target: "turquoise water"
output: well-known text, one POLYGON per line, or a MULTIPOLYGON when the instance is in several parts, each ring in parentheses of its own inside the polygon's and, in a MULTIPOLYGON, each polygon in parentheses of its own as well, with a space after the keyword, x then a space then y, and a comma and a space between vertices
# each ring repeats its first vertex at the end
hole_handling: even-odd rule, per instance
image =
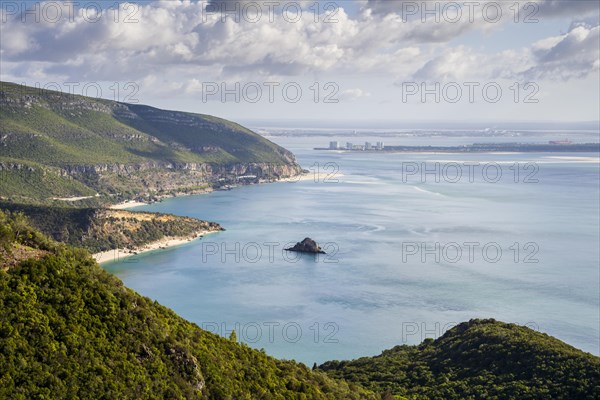
POLYGON ((595 154, 558 155, 576 158, 555 158, 546 154, 495 155, 467 154, 460 155, 335 153, 310 150, 327 144, 328 138, 282 138, 276 140, 296 153, 301 164, 316 174, 316 180, 242 187, 231 191, 171 199, 137 209, 186 215, 218 222, 228 230, 176 248, 166 249, 105 265, 131 288, 162 303, 206 329, 227 335, 233 328, 244 342, 277 357, 311 363, 377 354, 393 345, 419 343, 424 337, 436 337, 453 324, 479 316, 523 324, 555 336, 586 351, 599 355, 600 173, 595 154), (473 183, 466 176, 454 183, 454 170, 428 175, 427 183, 417 174, 407 176, 411 167, 460 166, 475 163, 494 166, 484 178, 480 168, 474 168, 473 183), (327 256, 297 255, 282 251, 286 245, 309 236, 325 246, 327 256), (498 169, 504 173, 497 183, 490 182, 498 169), (334 165, 340 171, 324 182, 334 165), (515 180, 515 164, 520 174, 515 180))

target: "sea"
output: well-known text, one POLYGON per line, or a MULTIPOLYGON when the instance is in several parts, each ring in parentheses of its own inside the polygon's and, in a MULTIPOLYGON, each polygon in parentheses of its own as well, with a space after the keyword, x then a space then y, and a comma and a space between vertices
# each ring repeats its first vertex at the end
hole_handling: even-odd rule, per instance
MULTIPOLYGON (((218 222, 227 230, 177 247, 154 251, 102 265, 131 288, 166 306, 206 330, 227 337, 235 330, 238 340, 276 357, 311 364, 376 355, 395 345, 415 345, 427 338, 436 338, 457 324, 475 318, 490 318, 528 326, 597 356, 600 352, 600 166, 598 153, 458 154, 354 152, 313 150, 318 147, 329 147, 329 141, 419 145, 455 145, 516 140, 509 137, 490 137, 484 133, 395 136, 374 132, 367 134, 312 130, 310 134, 263 132, 268 138, 294 152, 301 165, 310 172, 310 178, 291 182, 250 185, 201 195, 172 198, 133 209, 182 215, 218 222), (293 253, 284 250, 307 236, 315 240, 326 253, 318 255, 293 253)), ((598 142, 598 132, 568 136, 579 142, 598 142)), ((531 141, 564 140, 562 131, 541 137, 534 135, 531 141)))

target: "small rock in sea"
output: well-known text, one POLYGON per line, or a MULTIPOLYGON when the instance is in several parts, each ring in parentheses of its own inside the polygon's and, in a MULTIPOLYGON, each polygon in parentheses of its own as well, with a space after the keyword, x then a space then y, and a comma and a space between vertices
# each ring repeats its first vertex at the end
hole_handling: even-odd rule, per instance
POLYGON ((303 241, 299 242, 294 246, 284 250, 289 251, 308 253, 319 254, 326 254, 315 241, 307 237, 303 241))

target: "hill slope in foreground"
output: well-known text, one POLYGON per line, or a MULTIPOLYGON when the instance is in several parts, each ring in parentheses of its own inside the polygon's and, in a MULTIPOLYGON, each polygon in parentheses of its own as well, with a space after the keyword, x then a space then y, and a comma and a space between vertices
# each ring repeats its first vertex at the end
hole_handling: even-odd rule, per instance
POLYGON ((157 109, 149 106, 129 104, 0 82, 0 196, 16 201, 46 200, 51 198, 82 197, 109 194, 129 198, 141 194, 161 194, 205 188, 207 184, 226 181, 236 183, 240 176, 255 176, 259 179, 273 179, 295 175, 300 171, 292 153, 233 122, 206 115, 157 109))
POLYGON ((170 310, 128 289, 117 279, 99 267, 84 250, 73 249, 49 240, 23 223, 21 219, 0 212, 0 307, 0 399, 67 398, 92 399, 289 399, 376 399, 373 395, 355 385, 333 379, 295 362, 276 360, 262 352, 205 331, 178 316, 170 310), (7 267, 7 260, 19 259, 21 264, 7 267))
POLYGON ((329 362, 314 372, 302 364, 274 359, 262 352, 205 331, 178 316, 168 309, 124 287, 121 281, 100 268, 86 252, 53 242, 32 228, 18 215, 0 212, 0 386, 0 398, 15 399, 49 398, 112 399, 390 399, 595 399, 598 394, 600 359, 575 349, 558 340, 523 327, 487 320, 462 323, 436 341, 428 340, 419 346, 399 346, 378 356, 345 362, 329 362))
POLYGON ((207 233, 225 230, 218 224, 189 217, 167 214, 108 209, 86 208, 60 207, 15 204, 0 201, 0 210, 5 210, 16 214, 21 213, 25 214, 32 226, 54 240, 76 247, 84 248, 92 253, 98 253, 116 249, 129 249, 134 251, 154 242, 160 241, 168 238, 191 239, 207 233))
POLYGON ((385 393, 389 398, 414 399, 585 399, 600 399, 600 358, 581 351, 551 336, 520 326, 488 319, 464 322, 449 330, 437 340, 428 339, 418 346, 397 346, 374 357, 366 357, 351 361, 329 361, 317 369, 328 372, 330 376, 354 382, 381 393, 385 393))

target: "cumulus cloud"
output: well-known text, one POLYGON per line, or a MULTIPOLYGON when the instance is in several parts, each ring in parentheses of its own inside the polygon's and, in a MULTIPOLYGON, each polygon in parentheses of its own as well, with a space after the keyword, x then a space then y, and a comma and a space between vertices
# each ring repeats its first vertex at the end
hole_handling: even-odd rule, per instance
POLYGON ((447 50, 428 61, 414 73, 413 78, 422 81, 448 82, 455 81, 472 81, 496 79, 517 79, 525 71, 532 66, 533 61, 530 53, 527 49, 517 50, 508 50, 497 53, 489 54, 482 53, 462 45, 447 50))
MULTIPOLYGON (((148 70, 166 65, 210 66, 226 70, 234 70, 238 67, 249 67, 259 71, 295 74, 311 69, 326 70, 343 58, 349 49, 344 29, 357 31, 352 20, 340 11, 338 24, 311 24, 313 16, 306 13, 301 20, 292 23, 281 16, 271 23, 265 15, 259 24, 242 19, 238 24, 232 17, 223 21, 219 15, 205 12, 205 3, 170 1, 135 6, 139 11, 136 16, 138 23, 115 22, 108 14, 92 24, 83 17, 84 11, 79 10, 73 21, 65 19, 56 22, 22 23, 17 16, 2 25, 3 44, 2 49, 3 59, 11 61, 31 61, 60 63, 75 73, 79 65, 82 70, 92 65, 100 67, 103 58, 108 69, 118 65, 121 60, 130 66, 122 72, 134 74, 141 72, 139 67, 148 70)), ((120 5, 123 12, 127 5, 120 5)))
POLYGON ((592 73, 597 73, 600 66, 600 26, 577 25, 565 35, 549 38, 539 41, 533 45, 531 50, 536 62, 534 66, 526 71, 525 75, 538 79, 550 78, 566 80, 585 77, 592 73))
POLYGON ((370 97, 371 95, 372 94, 360 88, 354 88, 352 89, 347 89, 341 92, 339 97, 342 101, 346 100, 348 101, 352 101, 365 97, 370 97))
MULTIPOLYGON (((389 77, 390 81, 407 76, 425 80, 446 80, 527 76, 535 78, 566 79, 583 77, 598 69, 598 25, 574 24, 567 34, 540 40, 528 49, 524 43, 515 49, 489 54, 450 42, 474 30, 498 29, 501 24, 492 24, 480 15, 470 21, 466 17, 455 23, 423 21, 419 19, 407 20, 396 12, 404 1, 371 0, 363 1, 363 10, 352 15, 342 8, 335 13, 335 23, 325 23, 322 17, 316 24, 314 12, 304 12, 297 21, 292 22, 278 11, 272 20, 265 14, 257 22, 247 15, 239 20, 206 10, 207 3, 182 0, 165 0, 149 3, 120 5, 117 19, 106 9, 95 22, 90 22, 89 10, 76 9, 73 18, 67 18, 69 10, 64 10, 61 20, 36 22, 32 19, 23 22, 19 15, 2 16, 7 22, 1 24, 3 76, 40 76, 44 74, 63 77, 68 80, 134 80, 154 83, 162 77, 173 78, 170 86, 174 91, 189 86, 191 91, 202 81, 220 79, 237 80, 276 79, 280 77, 363 73, 389 77)), ((562 6, 556 2, 545 1, 546 13, 558 14, 562 6)), ((351 90, 347 93, 349 97, 362 97, 364 93, 351 90)), ((576 6, 583 12, 592 8, 587 4, 576 6)), ((301 6, 307 9, 315 2, 303 1, 301 6)), ((231 0, 212 0, 212 4, 224 4, 231 0)))
POLYGON ((220 14, 206 11, 206 3, 182 1, 162 1, 143 5, 121 4, 119 16, 127 15, 128 7, 136 7, 136 23, 115 22, 112 14, 106 10, 100 19, 91 23, 84 10, 77 10, 73 19, 63 18, 54 22, 29 20, 25 22, 15 15, 2 25, 2 56, 5 61, 48 63, 49 72, 54 69, 51 64, 74 77, 84 77, 94 74, 98 78, 115 73, 132 77, 159 71, 166 67, 185 68, 196 73, 204 73, 209 66, 213 75, 219 73, 236 74, 244 71, 262 75, 292 75, 330 70, 337 67, 341 68, 376 54, 381 47, 389 45, 398 38, 388 35, 396 25, 397 21, 388 21, 383 29, 378 29, 369 17, 352 19, 341 9, 336 14, 334 23, 314 23, 314 13, 304 13, 296 22, 279 13, 272 22, 266 14, 257 22, 243 18, 237 23, 234 18, 222 18, 220 14))
POLYGON ((563 81, 571 79, 585 78, 590 75, 598 72, 600 61, 600 26, 591 26, 584 24, 574 24, 571 30, 563 35, 545 38, 534 43, 529 47, 513 50, 506 50, 498 53, 486 54, 465 46, 459 46, 448 49, 441 54, 429 60, 414 73, 413 78, 420 80, 445 82, 484 79, 548 80, 563 81))

